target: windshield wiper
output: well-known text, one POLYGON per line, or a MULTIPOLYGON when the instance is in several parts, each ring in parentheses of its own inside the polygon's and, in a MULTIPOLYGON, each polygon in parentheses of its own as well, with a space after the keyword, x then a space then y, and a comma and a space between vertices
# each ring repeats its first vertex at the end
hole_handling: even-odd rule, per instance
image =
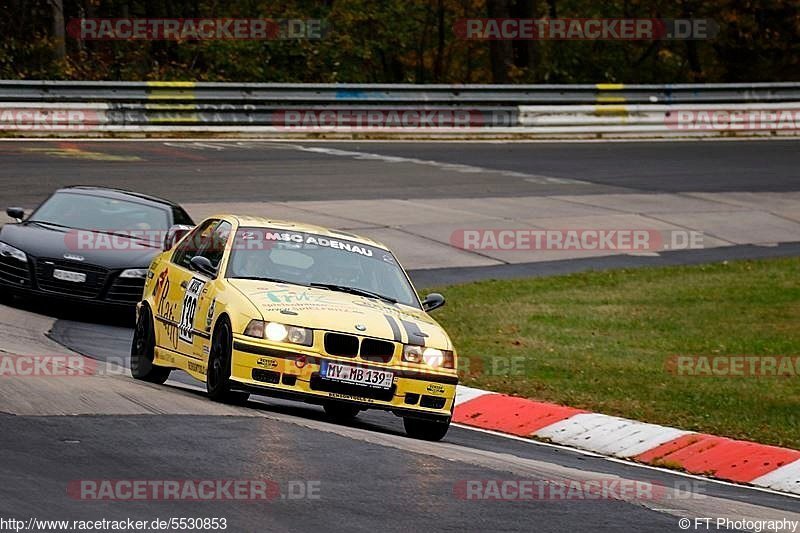
POLYGON ((25 222, 30 223, 31 223, 39 225, 47 225, 60 228, 69 229, 73 229, 71 227, 47 221, 31 220, 30 219, 25 222))
POLYGON ((323 283, 310 283, 311 287, 328 289, 372 298, 383 300, 390 303, 395 304, 398 302, 396 299, 377 293, 367 290, 349 286, 323 283))

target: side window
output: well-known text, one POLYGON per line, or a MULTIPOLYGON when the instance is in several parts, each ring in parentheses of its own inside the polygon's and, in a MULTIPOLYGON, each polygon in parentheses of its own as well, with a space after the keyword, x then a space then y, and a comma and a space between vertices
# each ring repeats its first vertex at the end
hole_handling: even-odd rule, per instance
POLYGON ((204 243, 208 241, 214 227, 219 221, 213 219, 205 222, 196 228, 188 235, 182 241, 173 254, 172 259, 173 263, 186 268, 190 267, 189 261, 201 251, 204 243))
POLYGON ((232 227, 227 221, 221 221, 213 230, 209 240, 204 243, 203 247, 198 255, 206 257, 217 270, 223 257, 226 244, 230 236, 232 227))
POLYGON ((172 207, 173 220, 172 225, 188 225, 192 226, 194 223, 191 218, 181 207, 177 206, 172 207))

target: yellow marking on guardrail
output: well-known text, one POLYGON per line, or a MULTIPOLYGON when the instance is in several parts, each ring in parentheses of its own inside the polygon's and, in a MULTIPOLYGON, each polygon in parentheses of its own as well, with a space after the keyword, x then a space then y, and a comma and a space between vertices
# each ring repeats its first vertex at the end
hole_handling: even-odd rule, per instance
POLYGON ((627 106, 623 105, 596 105, 595 108, 595 114, 600 115, 628 115, 629 111, 627 106))
POLYGON ((148 81, 147 84, 150 87, 170 87, 193 88, 196 86, 196 82, 190 81, 148 81))
POLYGON ((622 96, 618 96, 604 95, 601 94, 596 96, 596 103, 603 104, 623 103, 627 100, 622 96))
POLYGON ((601 104, 623 103, 626 101, 625 97, 614 93, 613 91, 618 91, 624 89, 624 84, 596 84, 596 87, 599 92, 596 97, 596 103, 601 104), (602 91, 612 91, 609 93, 605 93, 602 91))
POLYGON ((195 100, 194 88, 196 87, 196 82, 172 82, 150 81, 146 83, 148 87, 147 96, 149 100, 195 100))
POLYGON ((195 110, 197 106, 193 103, 184 103, 186 104, 178 103, 146 103, 145 108, 149 110, 178 110, 182 111, 187 110, 195 110))
MULTIPOLYGON (((154 113, 147 113, 147 119, 149 124, 170 123, 196 123, 201 121, 198 113, 185 113, 197 110, 196 103, 161 103, 151 102, 144 105, 145 109, 154 113)), ((148 83, 148 100, 195 100, 194 90, 196 82, 169 82, 153 81, 148 83)))

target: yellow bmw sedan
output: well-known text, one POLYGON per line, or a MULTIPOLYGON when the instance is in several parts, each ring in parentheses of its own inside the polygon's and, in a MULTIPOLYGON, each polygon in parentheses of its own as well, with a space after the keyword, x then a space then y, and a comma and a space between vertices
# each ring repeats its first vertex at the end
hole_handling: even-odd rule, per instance
POLYGON ((137 319, 131 352, 131 371, 134 378, 163 384, 173 369, 179 369, 206 383, 208 394, 214 401, 243 402, 251 392, 321 404, 329 416, 340 421, 352 420, 362 409, 383 409, 402 417, 409 436, 429 440, 441 440, 449 428, 457 382, 457 356, 447 333, 426 313, 444 304, 444 297, 433 292, 421 302, 407 275, 390 250, 376 241, 343 232, 310 225, 231 215, 212 216, 194 228, 175 227, 166 235, 164 252, 151 263, 142 300, 137 307, 137 319))

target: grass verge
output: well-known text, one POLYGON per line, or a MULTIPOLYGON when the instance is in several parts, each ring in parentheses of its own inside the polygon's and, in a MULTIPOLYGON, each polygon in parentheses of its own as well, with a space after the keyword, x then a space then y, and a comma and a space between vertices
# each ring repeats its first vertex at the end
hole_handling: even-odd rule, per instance
MULTIPOLYGON (((450 334, 459 352, 462 384, 680 428, 800 449, 800 368, 778 368, 779 375, 746 376, 714 375, 701 365, 707 356, 800 356, 800 258, 728 262, 698 266, 631 269, 509 281, 489 281, 439 288, 447 297, 448 305, 434 314, 450 334), (677 370, 676 356, 702 356, 688 364, 677 370)), ((751 364, 745 361, 744 374, 751 364)))

